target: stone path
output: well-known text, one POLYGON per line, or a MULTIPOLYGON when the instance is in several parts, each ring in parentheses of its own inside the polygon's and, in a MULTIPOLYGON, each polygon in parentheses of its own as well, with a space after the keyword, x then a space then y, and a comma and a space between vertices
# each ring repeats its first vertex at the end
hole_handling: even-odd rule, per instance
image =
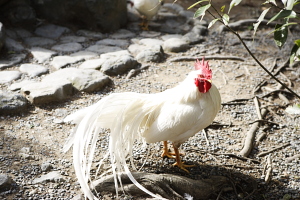
POLYGON ((150 27, 151 31, 141 31, 136 19, 130 22, 127 27, 110 34, 103 34, 99 32, 84 30, 73 31, 66 27, 59 26, 54 24, 44 24, 38 27, 32 32, 20 28, 6 29, 7 38, 5 42, 8 53, 5 59, 0 60, 0 83, 3 90, 0 97, 1 104, 0 113, 8 114, 14 112, 19 112, 24 110, 24 106, 29 104, 38 105, 65 100, 79 91, 92 92, 98 92, 113 80, 109 77, 125 74, 134 69, 138 69, 143 65, 150 63, 164 62, 166 59, 166 53, 176 53, 185 51, 193 45, 203 41, 203 37, 207 32, 206 24, 198 20, 192 20, 193 13, 184 9, 179 5, 166 3, 161 9, 156 20, 150 23, 150 27))

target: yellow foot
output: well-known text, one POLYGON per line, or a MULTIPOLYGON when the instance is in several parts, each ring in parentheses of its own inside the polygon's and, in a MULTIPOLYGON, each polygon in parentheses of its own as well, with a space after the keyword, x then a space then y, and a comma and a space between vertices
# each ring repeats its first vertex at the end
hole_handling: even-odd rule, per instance
POLYGON ((140 28, 145 31, 149 31, 148 24, 148 23, 147 19, 143 19, 143 22, 138 25, 142 27, 140 28))
MULTIPOLYGON (((163 153, 161 155, 162 158, 168 157, 166 158, 176 159, 176 154, 172 152, 167 151, 163 151, 163 153)), ((183 153, 179 153, 179 155, 184 156, 184 154, 183 153)))
POLYGON ((161 155, 162 158, 168 157, 166 158, 176 159, 175 153, 172 153, 168 151, 164 151, 161 155))
POLYGON ((184 162, 180 162, 180 163, 177 162, 172 165, 175 166, 176 166, 185 171, 188 173, 190 172, 185 168, 193 167, 196 167, 196 165, 185 165, 184 162))

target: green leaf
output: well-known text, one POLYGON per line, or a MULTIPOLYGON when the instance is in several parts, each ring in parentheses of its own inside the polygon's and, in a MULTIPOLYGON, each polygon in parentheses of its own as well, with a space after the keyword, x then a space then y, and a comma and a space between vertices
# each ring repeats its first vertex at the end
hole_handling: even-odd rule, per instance
POLYGON ((210 1, 208 0, 203 0, 199 1, 195 3, 186 9, 190 9, 199 4, 205 1, 210 1))
POLYGON ((230 4, 229 10, 228 13, 228 15, 233 6, 237 6, 241 1, 242 0, 232 0, 230 4))
POLYGON ((270 19, 268 23, 266 24, 268 24, 273 21, 278 19, 289 18, 294 18, 296 17, 296 13, 294 11, 290 10, 281 10, 280 12, 270 19))
POLYGON ((299 40, 295 40, 294 42, 295 44, 292 49, 291 51, 290 58, 290 65, 292 65, 294 61, 299 61, 300 59, 300 38, 299 40))
POLYGON ((199 18, 197 17, 202 16, 201 21, 204 16, 206 11, 211 5, 212 4, 208 4, 206 5, 201 7, 195 12, 194 17, 195 18, 199 18))
POLYGON ((297 25, 297 23, 295 22, 290 22, 292 23, 287 23, 282 25, 282 27, 279 27, 279 29, 277 29, 276 28, 272 31, 268 34, 270 34, 276 32, 274 31, 279 31, 279 30, 280 28, 289 26, 290 25, 297 25))
POLYGON ((222 6, 220 11, 222 12, 220 13, 224 13, 224 11, 226 6, 224 5, 222 6))
POLYGON ((295 0, 288 0, 286 3, 286 7, 284 7, 288 10, 292 10, 293 8, 293 6, 295 2, 295 0))
POLYGON ((278 47, 280 48, 285 44, 287 37, 288 33, 288 29, 287 26, 283 26, 282 24, 276 24, 275 28, 274 37, 275 42, 278 47))
POLYGON ((211 21, 208 26, 208 30, 212 25, 214 25, 216 21, 221 20, 219 19, 215 19, 211 21))
POLYGON ((230 17, 229 19, 229 16, 226 14, 225 13, 222 17, 223 21, 225 25, 228 25, 230 17))
POLYGON ((258 22, 253 24, 254 28, 254 30, 253 37, 254 37, 256 32, 259 25, 264 19, 265 15, 266 15, 270 8, 269 8, 265 10, 261 13, 261 14, 257 21, 258 22))

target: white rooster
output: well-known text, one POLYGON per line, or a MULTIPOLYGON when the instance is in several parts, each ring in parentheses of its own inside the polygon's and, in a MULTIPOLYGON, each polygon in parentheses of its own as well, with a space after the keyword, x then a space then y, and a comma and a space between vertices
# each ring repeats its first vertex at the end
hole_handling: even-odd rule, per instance
POLYGON ((221 98, 218 90, 212 82, 212 73, 208 63, 203 57, 201 62, 197 60, 195 64, 195 71, 190 72, 186 79, 177 86, 160 93, 152 94, 143 94, 130 92, 126 93, 114 93, 102 99, 94 105, 78 111, 66 117, 65 121, 72 121, 78 124, 74 133, 70 135, 69 139, 64 148, 66 152, 73 144, 73 162, 77 178, 86 197, 92 200, 96 198, 91 191, 88 183, 90 179, 89 175, 98 136, 102 128, 110 129, 109 146, 107 154, 109 157, 115 179, 115 186, 118 187, 119 174, 125 171, 135 185, 154 197, 160 198, 146 189, 136 181, 129 170, 127 162, 129 158, 131 166, 134 168, 132 153, 135 141, 146 143, 164 142, 163 156, 174 157, 176 161, 175 165, 186 171, 186 167, 192 167, 189 165, 185 165, 181 160, 178 149, 183 142, 211 124, 220 108, 221 102, 221 98), (171 141, 175 150, 173 154, 168 152, 167 141, 171 141))
POLYGON ((143 16, 143 21, 141 24, 142 29, 144 30, 148 30, 148 21, 152 19, 158 12, 160 8, 163 3, 163 0, 128 0, 127 2, 131 4, 139 13, 139 14, 143 16))

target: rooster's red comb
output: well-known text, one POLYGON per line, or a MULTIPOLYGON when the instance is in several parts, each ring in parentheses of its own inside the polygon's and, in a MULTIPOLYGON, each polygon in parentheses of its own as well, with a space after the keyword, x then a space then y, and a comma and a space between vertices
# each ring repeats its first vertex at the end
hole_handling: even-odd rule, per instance
POLYGON ((200 70, 202 75, 204 75, 207 79, 211 79, 212 77, 212 72, 210 68, 209 67, 208 61, 205 61, 205 58, 203 57, 201 62, 197 59, 195 63, 195 70, 200 70))

